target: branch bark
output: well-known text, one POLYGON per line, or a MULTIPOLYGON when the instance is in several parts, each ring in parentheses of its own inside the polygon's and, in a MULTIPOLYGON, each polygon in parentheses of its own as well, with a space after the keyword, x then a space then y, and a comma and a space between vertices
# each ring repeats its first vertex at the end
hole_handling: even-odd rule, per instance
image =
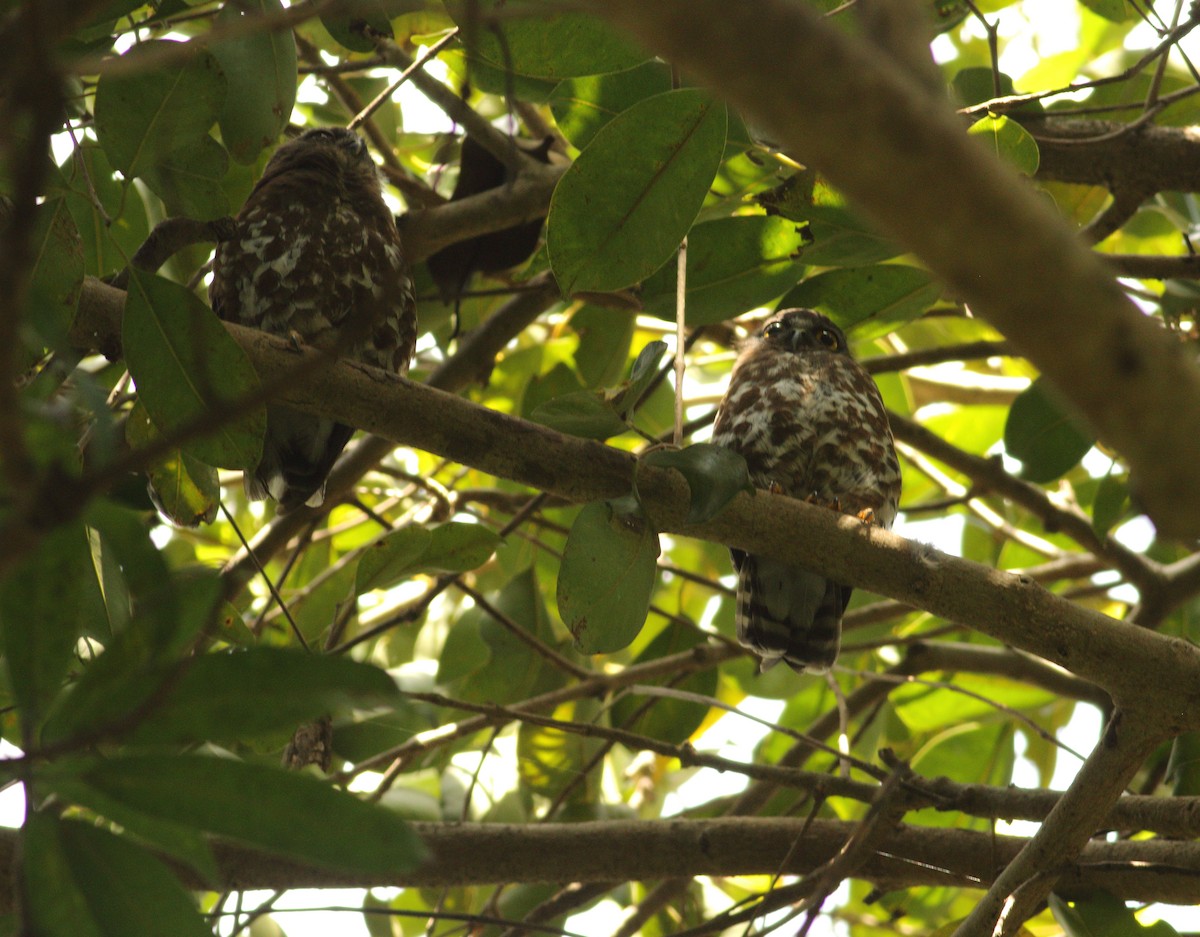
POLYGON ((1200 370, 1167 334, 1130 304, 1106 267, 1031 187, 963 132, 961 120, 947 103, 936 98, 871 45, 831 26, 812 8, 785 0, 758 0, 731 5, 719 0, 610 0, 594 8, 654 51, 717 90, 806 164, 817 168, 893 237, 912 250, 1035 363, 1107 443, 1128 457, 1142 502, 1162 533, 1184 538, 1200 534, 1200 490, 1191 485, 1200 430, 1200 370))
MULTIPOLYGON (((1200 649, 1183 640, 1151 633, 1072 603, 1045 590, 1030 577, 1011 574, 952 557, 837 513, 767 492, 739 496, 717 517, 704 525, 686 524, 690 494, 680 474, 643 465, 638 473, 638 490, 654 528, 792 560, 795 564, 899 600, 969 626, 1052 662, 1106 689, 1119 707, 1126 701, 1161 717, 1156 727, 1162 738, 1200 725, 1200 649), (1155 686, 1147 687, 1143 674, 1156 673, 1155 686)), ((288 382, 279 401, 576 502, 620 497, 632 490, 636 459, 626 451, 556 432, 367 366, 341 362, 313 371, 309 380, 288 382)), ((87 281, 73 333, 83 348, 110 344, 119 336, 122 293, 95 281, 87 281)), ((246 350, 264 382, 272 382, 315 352, 259 331, 226 325, 246 350)))

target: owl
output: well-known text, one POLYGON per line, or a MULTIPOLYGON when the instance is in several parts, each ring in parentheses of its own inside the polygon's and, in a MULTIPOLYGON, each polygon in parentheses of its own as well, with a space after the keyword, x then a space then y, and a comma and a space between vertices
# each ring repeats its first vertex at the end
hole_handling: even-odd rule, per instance
MULTIPOLYGON (((890 427, 878 389, 866 371, 851 358, 844 333, 825 316, 807 309, 785 309, 774 314, 740 353, 714 423, 713 442, 743 455, 755 486, 832 508, 888 528, 896 516, 901 480, 890 427)), ((842 617, 852 588, 778 559, 732 550, 732 558, 738 576, 736 622, 739 641, 760 656, 764 670, 782 660, 799 672, 823 672, 835 661, 839 648, 842 617)))
MULTIPOLYGON (((236 219, 236 235, 217 246, 209 298, 219 318, 288 337, 364 363, 394 371, 406 371, 415 344, 416 324, 413 288, 393 214, 383 200, 379 173, 362 140, 353 132, 339 127, 310 130, 277 148, 236 219)), ((269 406, 263 454, 259 466, 245 477, 245 488, 250 499, 275 498, 281 512, 322 503, 328 473, 354 430, 349 426, 282 406, 269 406)))

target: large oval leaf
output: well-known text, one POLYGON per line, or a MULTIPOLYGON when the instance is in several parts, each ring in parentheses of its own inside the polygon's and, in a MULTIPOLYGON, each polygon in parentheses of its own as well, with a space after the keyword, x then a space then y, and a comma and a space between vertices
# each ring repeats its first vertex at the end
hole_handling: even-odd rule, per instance
POLYGON ((1091 448, 1094 441, 1092 434, 1067 412, 1044 380, 1039 378, 1013 401, 1005 427, 1004 440, 1006 452, 1022 462, 1021 477, 1040 483, 1052 481, 1074 467, 1091 448))
POLYGON ((816 275, 799 284, 781 300, 780 308, 802 307, 815 309, 827 315, 844 330, 854 330, 856 338, 867 339, 886 334, 902 324, 920 316, 940 295, 941 287, 927 271, 898 264, 832 270, 816 275))
MULTIPOLYGON (((219 504, 220 492, 218 473, 215 469, 176 449, 149 465, 146 472, 152 498, 160 512, 175 524, 187 527, 210 523, 215 519, 219 504)), ((160 437, 160 433, 139 401, 133 408, 126 423, 126 440, 135 449, 148 446, 160 437)))
POLYGON ((223 147, 209 136, 202 136, 193 141, 177 148, 152 165, 147 166, 141 171, 142 181, 163 200, 169 214, 204 220, 212 220, 229 214, 230 202, 222 182, 229 167, 228 155, 223 147))
POLYGON ((53 937, 78 937, 118 933, 132 937, 173 934, 183 937, 205 937, 212 934, 176 876, 144 849, 91 824, 38 813, 31 820, 25 832, 21 879, 32 932, 53 937))
POLYGON ((619 114, 638 102, 671 89, 670 65, 655 61, 625 71, 608 74, 593 74, 560 82, 551 94, 549 103, 560 131, 576 148, 583 150, 591 141, 597 132, 619 114))
POLYGON ((97 84, 95 110, 96 134, 112 164, 127 176, 137 176, 172 151, 204 136, 217 120, 225 99, 226 81, 216 58, 197 44, 184 44, 164 40, 139 44, 130 49, 122 58, 133 65, 130 69, 103 75, 97 84))
POLYGON ((726 121, 725 106, 698 90, 686 89, 659 94, 636 104, 604 126, 561 179, 553 195, 547 222, 547 246, 552 269, 565 294, 580 290, 611 291, 636 283, 668 261, 696 217, 721 160, 725 145, 726 121))
POLYGON ((180 430, 214 410, 229 412, 229 419, 207 435, 183 441, 182 449, 209 465, 228 468, 253 469, 260 460, 266 413, 261 406, 248 410, 242 401, 258 387, 258 378, 247 356, 212 312, 189 290, 155 275, 135 270, 131 273, 122 334, 127 365, 137 385, 139 397, 157 427, 165 434, 180 430))
MULTIPOLYGON (((244 165, 253 163, 262 149, 277 139, 288 123, 295 101, 297 82, 297 55, 295 41, 290 30, 259 30, 236 32, 234 37, 213 45, 212 50, 226 76, 229 92, 219 117, 222 140, 233 158, 244 165)), ((245 0, 237 4, 226 4, 216 19, 218 25, 223 26, 282 10, 281 0, 245 0)))
POLYGON ((583 507, 572 526, 564 550, 557 585, 557 600, 560 616, 574 636, 581 651, 589 654, 610 653, 624 648, 637 636, 645 621, 657 571, 656 562, 659 552, 658 535, 638 512, 617 509, 612 502, 593 502, 583 507))
MULTIPOLYGON (((472 19, 460 21, 465 42, 473 53, 496 67, 529 76, 557 79, 625 70, 645 61, 648 56, 595 16, 583 13, 568 12, 510 17, 480 24, 478 17, 504 5, 503 0, 488 0, 465 8, 472 19)), ((524 14, 535 12, 527 8, 524 14)))
MULTIPOLYGON (((691 326, 710 324, 727 320, 783 294, 796 284, 806 268, 797 259, 808 238, 805 228, 782 217, 740 216, 696 225, 688 234, 686 301, 686 321, 691 326)), ((642 294, 645 311, 661 318, 675 320, 677 264, 665 264, 644 282, 642 294)))
POLYGON ((34 333, 23 336, 27 347, 35 358, 40 356, 43 348, 60 348, 64 342, 75 312, 85 272, 83 244, 65 198, 54 198, 37 206, 30 246, 33 261, 28 300, 28 322, 34 333))
POLYGON ((78 774, 78 781, 130 810, 272 852, 326 867, 368 873, 393 873, 416 867, 425 850, 405 823, 388 809, 364 801, 309 776, 231 759, 193 755, 137 755, 111 758, 92 764, 78 774), (297 822, 297 818, 320 818, 320 822, 297 822))

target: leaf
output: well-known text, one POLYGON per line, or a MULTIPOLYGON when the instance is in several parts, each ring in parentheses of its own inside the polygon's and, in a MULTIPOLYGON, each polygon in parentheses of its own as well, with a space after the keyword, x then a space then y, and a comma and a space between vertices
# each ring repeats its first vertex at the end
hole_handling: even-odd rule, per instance
POLYGON ((143 199, 135 197, 128 197, 126 187, 118 181, 103 149, 94 141, 84 140, 60 169, 56 182, 65 194, 69 210, 82 239, 86 273, 100 278, 123 268, 128 257, 135 253, 149 235, 149 228, 143 199), (102 217, 93 200, 92 191, 103 207, 106 217, 102 217))
POLYGON ((185 937, 211 937, 211 932, 179 880, 148 852, 111 833, 87 823, 38 815, 26 831, 23 865, 23 879, 34 933, 67 937, 92 934, 121 934, 130 937, 170 934, 185 937))
POLYGON ((254 469, 260 459, 267 420, 262 406, 248 410, 242 401, 258 388, 258 378, 248 358, 212 312, 189 290, 155 275, 133 269, 130 278, 122 332, 126 362, 137 385, 139 398, 162 433, 175 433, 214 410, 228 412, 229 417, 220 427, 201 437, 181 442, 183 450, 209 465, 228 468, 254 469))
MULTIPOLYGON (((219 504, 220 492, 217 470, 176 449, 167 455, 154 461, 147 468, 147 478, 153 500, 160 512, 172 522, 181 526, 190 527, 212 523, 216 516, 219 504)), ((148 446, 161 436, 140 401, 135 404, 126 423, 126 437, 130 446, 135 450, 148 446)))
POLYGON ((1015 121, 1005 116, 987 114, 968 129, 969 135, 978 137, 1003 160, 1025 175, 1032 177, 1037 171, 1040 160, 1040 156, 1037 144, 1032 135, 1015 121))
POLYGON ((572 145, 581 150, 589 144, 599 130, 619 114, 638 102, 671 89, 670 67, 664 62, 652 61, 624 71, 606 74, 592 74, 562 81, 556 87, 548 100, 558 128, 572 145))
POLYGON ((81 615, 86 588, 95 581, 89 545, 81 524, 73 523, 53 528, 0 583, 0 621, 3 655, 7 665, 9 685, 21 710, 21 719, 27 727, 35 726, 45 706, 60 690, 63 679, 74 656, 76 641, 82 630, 81 615))
POLYGON ((37 358, 44 348, 62 348, 74 316, 85 273, 83 244, 65 198, 54 198, 35 207, 34 227, 29 240, 32 264, 32 272, 28 297, 28 325, 33 332, 22 335, 27 346, 37 358))
MULTIPOLYGON (((711 708, 698 703, 666 697, 655 699, 652 706, 638 717, 647 700, 644 696, 628 694, 621 697, 613 704, 612 722, 631 731, 673 744, 682 744, 703 724, 711 708)), ((647 663, 703 645, 705 640, 701 632, 673 622, 667 625, 637 656, 630 665, 647 663)), ((704 696, 711 696, 717 693, 719 676, 715 669, 706 669, 691 674, 680 681, 670 683, 672 687, 704 696)))
POLYGON ((338 15, 331 13, 320 15, 321 22, 336 41, 347 49, 356 52, 374 52, 376 43, 363 31, 365 27, 388 38, 393 38, 393 33, 387 7, 383 0, 356 0, 351 9, 351 13, 344 15, 338 15))
POLYGON ((941 294, 941 287, 927 271, 903 265, 880 265, 826 271, 803 281, 783 297, 778 308, 802 307, 814 309, 825 314, 846 332, 854 331, 855 338, 868 339, 887 334, 900 325, 920 317, 941 294))
POLYGON ((580 650, 586 654, 609 653, 625 648, 637 635, 644 624, 657 574, 656 560, 659 554, 658 535, 640 514, 619 509, 611 502, 594 502, 584 506, 572 526, 565 545, 557 583, 557 600, 560 616, 573 635, 580 650))
POLYGON ((1121 899, 1097 889, 1086 898, 1078 898, 1069 901, 1055 894, 1049 896, 1049 906, 1054 918, 1062 926, 1065 937, 1178 937, 1178 932, 1165 922, 1159 921, 1152 925, 1144 925, 1137 919, 1133 910, 1126 907, 1121 899))
POLYGON ((852 267, 875 264, 899 255, 901 249, 850 209, 842 196, 813 173, 806 171, 796 174, 774 189, 756 196, 755 200, 765 208, 769 215, 777 215, 793 221, 807 223, 803 260, 808 265, 822 267, 852 267))
MULTIPOLYGON (((595 756, 603 744, 602 740, 555 728, 522 723, 517 732, 517 769, 520 782, 525 791, 555 800, 564 794, 568 794, 567 804, 592 803, 599 799, 600 772, 596 771, 595 756)), ((600 716, 598 703, 594 699, 563 702, 553 710, 552 717, 562 721, 591 723, 600 716)))
POLYGON ((638 463, 664 468, 671 468, 680 472, 688 482, 691 498, 686 523, 693 524, 704 523, 714 517, 741 491, 753 493, 754 487, 750 480, 745 458, 729 449, 709 443, 697 443, 680 450, 655 450, 642 457, 638 463))
POLYGON ((1114 23, 1124 23, 1134 19, 1138 16, 1138 8, 1128 0, 1081 0, 1082 4, 1097 15, 1114 23))
POLYGON ((166 679, 167 692, 163 702, 136 727, 129 740, 136 744, 195 742, 236 742, 294 728, 298 724, 330 712, 339 712, 356 707, 374 707, 394 702, 398 696, 394 681, 381 669, 345 658, 267 647, 204 655, 173 668, 175 674, 165 672, 149 675, 153 679, 166 679))
POLYGON ((212 220, 229 214, 230 202, 222 183, 229 166, 228 154, 222 146, 210 137, 203 136, 194 141, 179 147, 142 171, 141 176, 146 185, 162 199, 169 215, 179 215, 200 220, 212 220))
POLYGON ((278 854, 333 869, 372 874, 393 874, 414 868, 426 852, 408 826, 391 812, 305 775, 288 772, 283 769, 200 755, 124 755, 102 760, 80 774, 80 780, 111 799, 142 813, 278 854))
POLYGON ((411 525, 394 532, 374 542, 359 559, 354 590, 358 596, 377 588, 388 588, 404 577, 406 571, 413 569, 432 541, 432 535, 427 528, 411 525))
POLYGON ((1075 466, 1094 444, 1094 436, 1063 409, 1058 397, 1044 379, 1039 378, 1013 401, 1005 427, 1004 443, 1007 453, 1022 462, 1021 477, 1033 482, 1044 483, 1056 479, 1075 466))
POLYGON ((226 80, 215 57, 198 44, 161 40, 137 44, 121 57, 130 69, 103 73, 97 85, 95 101, 96 135, 112 164, 128 177, 139 176, 172 151, 204 137, 219 117, 226 95, 226 80))
POLYGON ((386 588, 405 578, 420 572, 445 573, 460 573, 475 569, 487 562, 501 542, 499 535, 483 525, 463 522, 448 522, 430 529, 410 527, 397 531, 375 542, 359 559, 355 590, 360 595, 367 591, 386 588))
POLYGON ((649 275, 671 257, 697 215, 723 155, 726 129, 725 107, 700 91, 689 89, 663 93, 637 103, 601 129, 559 181, 551 201, 547 223, 547 247, 552 268, 562 290, 568 294, 583 290, 609 291, 627 287, 649 275))
POLYGON ((488 0, 474 8, 471 20, 460 19, 464 43, 476 55, 499 68, 530 76, 556 79, 626 70, 646 60, 647 55, 594 15, 571 12, 544 14, 541 6, 527 7, 522 11, 527 15, 489 18, 493 11, 504 6, 503 0, 488 0))
POLYGON ((529 415, 528 419, 563 433, 590 439, 603 440, 627 431, 629 427, 613 408, 612 404, 594 392, 580 391, 555 397, 537 406, 529 415))
POLYGON ((571 328, 579 336, 579 344, 574 357, 576 370, 586 386, 592 389, 609 385, 618 381, 624 369, 636 327, 636 316, 622 311, 585 305, 573 314, 570 321, 571 328))
POLYGON ((648 343, 642 348, 631 367, 630 376, 622 388, 612 395, 611 402, 613 408, 621 418, 628 419, 633 410, 637 406, 657 375, 660 363, 668 348, 667 343, 657 340, 648 343))
MULTIPOLYGON (((686 304, 687 324, 694 326, 725 321, 781 295, 796 285, 806 268, 798 260, 810 238, 805 227, 781 217, 739 216, 696 225, 688 234, 686 304)), ((652 315, 675 321, 677 265, 668 262, 644 281, 642 292, 644 310, 652 315)))
MULTIPOLYGON (((249 30, 212 45, 212 51, 226 76, 229 92, 219 117, 222 141, 232 157, 241 164, 253 164, 262 149, 277 139, 287 125, 295 102, 297 83, 297 55, 294 37, 289 30, 249 30)), ((258 16, 275 13, 284 8, 279 0, 246 0, 239 4, 226 4, 215 19, 218 26, 252 23, 258 16)))

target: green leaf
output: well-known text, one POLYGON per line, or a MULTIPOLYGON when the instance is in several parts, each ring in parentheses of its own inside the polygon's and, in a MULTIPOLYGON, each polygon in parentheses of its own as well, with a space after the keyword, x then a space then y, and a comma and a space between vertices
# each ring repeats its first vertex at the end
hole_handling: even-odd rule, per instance
POLYGON ((608 74, 593 74, 562 81, 555 87, 549 102, 559 130, 577 148, 582 150, 589 144, 598 131, 618 115, 639 101, 671 90, 670 68, 666 63, 651 61, 627 70, 608 74))
POLYGON ((1013 401, 1005 427, 1004 443, 1007 453, 1022 462, 1021 476, 1029 481, 1044 483, 1056 479, 1075 466, 1094 444, 1094 437, 1064 409, 1055 393, 1044 379, 1039 378, 1013 401))
POLYGON ((1173 796, 1195 796, 1200 793, 1200 733, 1186 732, 1175 738, 1172 742, 1166 777, 1172 783, 1171 792, 1173 796))
POLYGON ((646 60, 647 55, 594 15, 571 12, 544 14, 541 4, 520 10, 526 15, 501 17, 481 26, 477 18, 487 18, 495 10, 502 8, 511 13, 514 4, 505 5, 504 0, 487 0, 473 9, 470 20, 464 18, 459 21, 465 43, 474 54, 500 68, 529 76, 556 79, 626 70, 646 60))
MULTIPOLYGON (((696 225, 688 234, 686 305, 686 320, 692 326, 722 322, 776 298, 795 286, 806 268, 797 259, 810 238, 806 228, 782 217, 740 216, 696 225)), ((644 281, 642 292, 644 311, 672 322, 675 316, 678 265, 668 262, 644 281)))
POLYGON ((25 558, 0 584, 0 626, 9 683, 21 711, 21 719, 29 729, 37 722, 45 706, 60 690, 63 679, 74 656, 76 641, 82 630, 81 614, 87 587, 94 588, 95 578, 88 542, 81 524, 73 523, 53 528, 25 558))
POLYGON ((629 427, 615 411, 611 403, 596 393, 588 391, 579 391, 555 397, 537 406, 529 415, 528 419, 563 433, 590 439, 603 440, 627 431, 629 427))
MULTIPOLYGON (((458 616, 439 655, 438 684, 446 685, 455 697, 477 702, 510 703, 563 684, 561 674, 548 668, 544 657, 488 611, 477 605, 458 616)), ((540 643, 552 646, 558 643, 535 576, 531 568, 514 577, 499 593, 486 595, 489 605, 512 624, 540 643)))
POLYGON ((38 205, 35 211, 34 226, 30 239, 32 274, 28 297, 28 326, 33 331, 24 335, 25 345, 38 357, 43 348, 57 349, 63 346, 76 309, 85 271, 85 261, 82 241, 70 212, 67 198, 55 198, 38 205))
POLYGON ((84 140, 60 169, 56 183, 65 194, 69 210, 82 239, 86 273, 101 277, 121 269, 150 234, 143 200, 116 179, 103 149, 94 141, 84 140), (104 210, 105 216, 101 215, 94 202, 92 192, 104 210))
POLYGON ((1152 925, 1143 925, 1121 899, 1102 891, 1097 890, 1085 898, 1067 900, 1055 894, 1049 895, 1049 907, 1055 919, 1062 927, 1066 937, 1178 937, 1178 932, 1165 922, 1159 921, 1152 925))
POLYGON ((411 526, 394 532, 378 540, 360 557, 357 570, 355 592, 360 595, 373 589, 385 589, 417 573, 461 573, 477 568, 489 559, 501 542, 500 536, 483 525, 461 522, 448 522, 429 529, 411 526))
POLYGON ((627 419, 655 379, 660 363, 668 348, 667 343, 657 340, 648 343, 642 348, 631 367, 630 376, 622 388, 612 395, 611 402, 613 408, 621 418, 627 419))
POLYGON ((393 33, 386 3, 382 0, 356 0, 352 7, 352 11, 346 15, 322 14, 320 19, 332 38, 347 49, 356 52, 374 52, 375 42, 363 32, 365 27, 388 38, 393 38, 393 33))
POLYGON ((195 903, 174 875, 146 851, 113 834, 86 823, 38 815, 26 832, 23 873, 33 932, 64 937, 93 934, 121 934, 130 937, 170 934, 182 937, 211 937, 211 931, 200 916, 195 903))
POLYGON ((95 101, 96 135, 113 165, 128 177, 139 176, 175 149, 193 143, 206 134, 218 118, 225 99, 227 82, 215 57, 197 43, 181 43, 163 40, 137 44, 121 57, 130 69, 103 73, 97 85, 95 101))
MULTIPOLYGON (((176 449, 150 464, 147 469, 147 478, 156 506, 172 522, 181 526, 193 527, 214 522, 219 505, 220 490, 217 470, 176 449)), ((140 401, 135 404, 126 423, 126 439, 134 450, 148 446, 161 436, 140 401)))
POLYGON ((547 247, 552 268, 564 294, 584 290, 609 291, 624 288, 645 278, 671 257, 697 215, 723 155, 726 129, 725 107, 700 91, 688 89, 660 94, 637 103, 602 128, 561 179, 552 198, 547 223, 547 247))
POLYGON ((395 702, 398 694, 393 680, 381 669, 342 657, 333 657, 277 648, 262 647, 234 652, 207 654, 176 666, 172 671, 151 675, 151 680, 166 680, 166 698, 132 731, 131 743, 233 742, 283 731, 329 712, 340 712, 356 707, 375 707, 395 702))
POLYGON ((356 575, 355 594, 360 595, 378 588, 387 588, 401 580, 409 570, 414 569, 432 541, 432 535, 427 528, 410 525, 376 540, 359 558, 356 575))
POLYGON ((819 267, 853 267, 874 264, 899 255, 901 251, 898 246, 881 235, 877 230, 848 207, 843 197, 812 172, 799 172, 776 188, 757 196, 756 200, 772 215, 807 224, 803 257, 804 263, 819 267))
MULTIPOLYGON (((517 732, 517 769, 520 782, 525 790, 553 800, 568 793, 566 803, 576 805, 598 801, 601 772, 596 770, 595 756, 603 744, 602 740, 550 727, 522 723, 517 732)), ((565 721, 591 723, 601 716, 597 700, 566 701, 553 711, 554 718, 565 721)))
MULTIPOLYGON (((241 164, 253 164, 262 149, 277 139, 287 125, 294 106, 297 86, 297 53, 293 34, 288 30, 251 30, 213 45, 212 51, 226 76, 229 92, 219 117, 222 141, 232 157, 241 164)), ((279 0, 246 0, 239 4, 226 4, 215 19, 218 26, 252 23, 257 16, 274 14, 284 8, 279 0)))
POLYGON ((587 654, 610 653, 624 648, 637 636, 645 621, 656 576, 659 545, 657 534, 639 513, 618 510, 612 502, 592 502, 581 510, 572 526, 565 546, 557 583, 557 600, 560 616, 573 635, 580 650, 587 654))
POLYGON ((801 307, 814 309, 825 314, 845 331, 854 331, 855 338, 868 339, 887 334, 899 326, 921 316, 941 294, 941 287, 928 272, 914 267, 899 265, 880 265, 826 271, 801 282, 780 301, 779 308, 801 307))
POLYGON ((1129 0, 1081 0, 1082 4, 1097 15, 1114 23, 1124 23, 1139 17, 1138 8, 1129 0))
POLYGON ((618 381, 625 367, 636 327, 636 316, 622 311, 585 305, 570 318, 571 329, 579 336, 579 344, 575 356, 575 366, 586 387, 592 389, 608 386, 618 381))
POLYGON ((642 457, 638 463, 664 468, 671 468, 680 472, 688 482, 691 499, 686 522, 690 524, 704 523, 714 517, 741 491, 753 493, 754 487, 749 478, 746 462, 741 455, 726 448, 709 443, 697 443, 680 450, 655 450, 642 457))
MULTIPOLYGON (((630 694, 621 697, 614 703, 611 718, 613 723, 629 730, 674 744, 683 744, 703 723, 711 707, 693 702, 669 698, 655 698, 652 706, 639 717, 647 701, 645 696, 630 694)), ((631 665, 647 663, 697 647, 705 643, 702 633, 672 621, 637 656, 631 665)), ((712 696, 717 692, 719 675, 716 669, 705 669, 689 675, 681 681, 669 683, 672 687, 704 696, 712 696)))
POLYGON ((266 424, 265 410, 260 405, 248 411, 242 400, 258 388, 258 378, 248 358, 212 312, 189 290, 155 275, 132 270, 122 332, 126 362, 137 385, 139 397, 159 430, 166 434, 175 433, 214 410, 226 411, 230 418, 209 434, 182 442, 183 450, 210 465, 228 468, 254 469, 260 459, 266 424))
POLYGON ((100 762, 81 774, 79 779, 106 796, 144 814, 194 828, 199 831, 328 868, 372 874, 395 873, 414 868, 425 854, 422 845, 405 823, 389 811, 308 776, 271 767, 200 755, 134 755, 113 757, 100 762))
POLYGON ((210 137, 203 136, 174 150, 141 172, 141 177, 148 187, 162 199, 169 215, 179 215, 200 220, 210 220, 229 215, 230 203, 222 181, 229 167, 228 154, 222 146, 210 137))
POLYGON ((979 120, 969 128, 968 133, 981 139, 1003 160, 1025 175, 1032 176, 1037 172, 1040 160, 1039 150, 1033 136, 1015 121, 1005 116, 988 114, 979 120))

